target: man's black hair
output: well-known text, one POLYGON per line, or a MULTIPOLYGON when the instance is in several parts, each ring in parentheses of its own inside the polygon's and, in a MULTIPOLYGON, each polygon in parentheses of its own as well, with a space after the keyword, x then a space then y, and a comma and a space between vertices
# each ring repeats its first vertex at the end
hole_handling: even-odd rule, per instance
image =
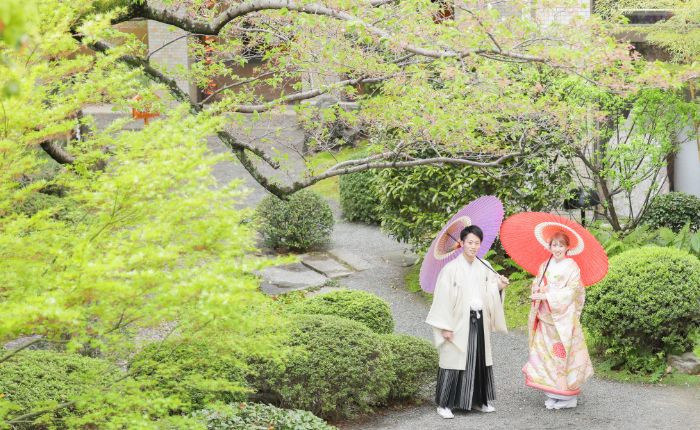
POLYGON ((475 235, 481 240, 479 241, 483 241, 483 232, 480 227, 479 227, 475 225, 471 225, 466 227, 461 231, 460 236, 460 241, 464 241, 465 237, 470 233, 475 235))

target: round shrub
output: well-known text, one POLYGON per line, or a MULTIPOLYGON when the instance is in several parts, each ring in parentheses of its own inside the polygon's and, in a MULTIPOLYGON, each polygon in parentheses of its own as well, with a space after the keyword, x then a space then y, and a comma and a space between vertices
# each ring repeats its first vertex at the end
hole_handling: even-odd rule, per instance
POLYGON ((671 192, 666 194, 656 196, 652 201, 643 216, 642 222, 649 225, 655 229, 663 227, 667 227, 676 232, 680 231, 686 224, 690 224, 691 231, 697 231, 700 227, 700 198, 692 195, 681 192, 671 192))
POLYGON ((327 315, 294 315, 287 345, 293 348, 284 359, 284 370, 273 366, 260 366, 259 372, 260 380, 267 384, 259 389, 258 396, 282 407, 303 409, 327 419, 339 419, 370 411, 372 405, 383 403, 387 398, 394 378, 391 352, 379 336, 362 324, 348 319, 327 315))
POLYGON ((390 388, 390 399, 405 399, 414 397, 425 383, 435 376, 438 365, 438 352, 430 342, 413 336, 398 334, 383 335, 383 340, 393 353, 393 366, 396 377, 390 388))
MULTIPOLYGON (((8 419, 42 408, 51 403, 60 403, 74 400, 79 396, 87 393, 92 390, 109 384, 121 376, 121 372, 109 362, 103 360, 85 357, 80 355, 46 350, 23 350, 0 364, 0 394, 18 408, 8 419)), ((52 414, 40 418, 45 425, 61 427, 60 422, 73 411, 68 408, 59 409, 52 414)), ((37 428, 32 424, 27 423, 28 427, 37 428)))
POLYGON ((375 171, 370 170, 349 174, 341 175, 339 179, 339 192, 340 204, 343 215, 347 220, 363 222, 369 224, 379 224, 381 220, 378 213, 379 199, 374 188, 373 182, 376 175, 375 171))
POLYGON ((640 373, 652 373, 664 367, 664 358, 668 353, 688 351, 692 344, 690 333, 700 325, 700 261, 686 252, 671 248, 650 246, 627 251, 610 259, 610 271, 604 280, 588 290, 583 318, 583 322, 593 336, 598 347, 615 368, 621 368, 640 373))
POLYGON ((307 411, 299 410, 283 409, 270 405, 255 403, 238 403, 229 405, 225 408, 216 410, 206 409, 196 412, 192 415, 205 425, 207 430, 239 430, 262 429, 289 430, 334 430, 334 427, 307 411))
POLYGON ((357 321, 364 324, 376 333, 393 333, 394 323, 389 305, 376 295, 363 291, 345 289, 310 297, 295 305, 291 306, 291 310, 296 313, 311 314, 333 315, 357 321))
POLYGON ((233 402, 246 400, 250 390, 247 386, 246 379, 248 375, 245 361, 234 351, 223 351, 210 341, 184 341, 178 340, 150 344, 135 356, 130 365, 130 371, 136 378, 146 377, 155 382, 154 387, 164 397, 175 397, 181 402, 181 411, 190 411, 204 407, 207 403, 215 401, 233 402))
POLYGON ((14 212, 23 214, 29 217, 33 216, 40 211, 45 210, 50 210, 52 218, 74 224, 79 222, 84 219, 85 214, 80 210, 78 205, 72 200, 66 197, 60 197, 55 195, 36 192, 28 195, 26 199, 14 207, 14 212))
POLYGON ((301 190, 290 196, 288 200, 282 200, 274 196, 268 196, 260 204, 256 210, 260 221, 259 230, 266 245, 275 248, 282 248, 303 251, 327 243, 330 239, 334 223, 333 215, 328 203, 318 195, 308 190, 301 190))

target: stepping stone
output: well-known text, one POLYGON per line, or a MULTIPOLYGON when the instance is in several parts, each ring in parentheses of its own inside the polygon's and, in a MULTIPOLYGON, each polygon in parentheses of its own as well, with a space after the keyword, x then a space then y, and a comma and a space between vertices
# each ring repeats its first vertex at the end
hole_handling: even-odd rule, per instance
POLYGON ((347 276, 353 273, 352 271, 343 265, 341 263, 325 254, 309 254, 301 256, 301 262, 305 265, 331 279, 347 276))
POLYGON ((391 264, 403 267, 408 267, 412 266, 417 263, 418 257, 415 255, 410 253, 398 252, 387 254, 382 257, 386 262, 391 264))
POLYGON ((287 292, 299 289, 316 288, 324 285, 329 278, 311 269, 300 263, 292 264, 265 268, 259 273, 263 279, 262 286, 263 291, 273 294, 278 294, 281 292, 287 292))
POLYGON ((349 251, 341 249, 331 249, 328 253, 343 263, 357 271, 363 271, 371 268, 374 266, 372 264, 361 257, 349 251))
POLYGON ((302 290, 306 290, 311 287, 300 286, 298 287, 280 287, 264 282, 260 283, 260 290, 264 293, 268 295, 274 296, 289 293, 293 291, 302 290))

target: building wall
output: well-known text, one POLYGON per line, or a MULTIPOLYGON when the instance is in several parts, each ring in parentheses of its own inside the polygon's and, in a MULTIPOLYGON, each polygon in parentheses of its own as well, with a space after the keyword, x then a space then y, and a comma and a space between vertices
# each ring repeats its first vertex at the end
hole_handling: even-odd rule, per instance
MULTIPOLYGON (((162 68, 164 72, 168 72, 170 76, 178 76, 177 70, 181 68, 186 71, 189 67, 188 42, 189 37, 183 37, 168 46, 163 46, 179 37, 186 35, 186 32, 175 27, 150 20, 148 22, 148 41, 149 53, 155 51, 160 48, 151 58, 151 62, 162 68)), ((190 97, 194 97, 188 80, 179 76, 176 80, 180 89, 190 95, 190 97)))
POLYGON ((538 1, 533 1, 533 7, 532 11, 533 19, 541 25, 547 26, 553 23, 562 24, 566 24, 575 18, 580 17, 586 18, 591 16, 591 12, 590 1, 570 2, 572 1, 562 1, 562 6, 538 6, 538 1))
MULTIPOLYGON (((680 191, 700 197, 700 136, 695 136, 684 140, 675 158, 674 169, 674 191, 680 191)), ((688 134, 693 130, 687 130, 688 134)), ((700 129, 696 131, 700 134, 700 129)))

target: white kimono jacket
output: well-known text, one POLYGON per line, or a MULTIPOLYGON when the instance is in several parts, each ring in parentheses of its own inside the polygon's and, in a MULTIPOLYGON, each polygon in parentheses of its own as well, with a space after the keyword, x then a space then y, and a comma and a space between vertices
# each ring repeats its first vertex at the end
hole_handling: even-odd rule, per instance
POLYGON ((432 305, 425 322, 433 327, 435 344, 439 352, 439 366, 444 369, 465 370, 467 361, 467 351, 470 323, 470 310, 473 303, 481 304, 482 308, 481 314, 483 319, 485 347, 485 365, 492 366, 492 359, 490 337, 490 331, 507 332, 501 296, 496 275, 476 259, 470 264, 462 254, 446 265, 439 274, 434 292, 432 305), (453 331, 453 341, 446 341, 442 335, 441 330, 453 331))

